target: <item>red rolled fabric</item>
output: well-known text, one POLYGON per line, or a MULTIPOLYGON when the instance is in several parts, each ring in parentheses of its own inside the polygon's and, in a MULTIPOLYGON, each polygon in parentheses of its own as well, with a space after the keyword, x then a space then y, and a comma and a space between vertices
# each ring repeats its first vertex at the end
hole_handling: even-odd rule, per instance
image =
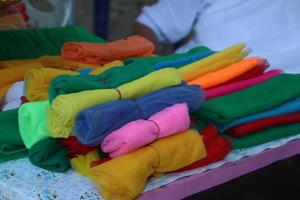
POLYGON ((266 118, 250 122, 243 124, 237 126, 227 130, 225 133, 230 135, 230 136, 239 138, 240 137, 265 129, 275 126, 285 125, 286 124, 299 123, 300 121, 300 112, 295 112, 297 113, 294 113, 283 115, 266 118))
POLYGON ((60 145, 65 146, 68 148, 68 152, 67 154, 68 158, 72 158, 77 156, 80 155, 85 155, 96 148, 97 147, 93 147, 85 145, 79 143, 76 137, 72 136, 69 136, 71 137, 61 139, 60 141, 60 145))
POLYGON ((126 59, 130 57, 139 57, 150 56, 153 52, 155 48, 153 44, 148 40, 138 35, 128 36, 127 38, 106 43, 98 43, 76 42, 66 42, 63 46, 61 52, 62 57, 67 60, 71 60, 85 63, 94 64, 104 64, 110 62, 114 60, 122 60, 126 59))
POLYGON ((203 138, 207 152, 207 156, 205 158, 198 161, 188 166, 182 168, 175 171, 173 172, 181 172, 198 168, 215 162, 224 159, 225 156, 231 151, 232 147, 231 142, 230 140, 218 135, 218 132, 216 128, 212 126, 207 126, 202 132, 203 138))

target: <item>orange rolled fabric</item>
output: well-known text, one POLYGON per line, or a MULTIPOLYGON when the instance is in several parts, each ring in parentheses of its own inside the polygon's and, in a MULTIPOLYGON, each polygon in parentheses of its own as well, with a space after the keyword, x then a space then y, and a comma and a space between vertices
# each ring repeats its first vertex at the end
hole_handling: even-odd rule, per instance
POLYGON ((188 84, 195 84, 199 85, 204 89, 210 88, 219 85, 228 81, 250 70, 256 66, 261 64, 265 62, 266 60, 262 58, 256 57, 252 57, 254 58, 248 58, 239 62, 231 64, 224 68, 214 72, 206 74, 197 78, 192 81, 188 82, 188 84))
POLYGON ((139 57, 150 56, 153 52, 155 47, 151 42, 144 38, 140 36, 134 35, 123 39, 107 43, 98 43, 76 42, 66 42, 63 47, 61 54, 64 59, 70 60, 92 64, 104 64, 114 60, 122 60, 131 57, 139 57))

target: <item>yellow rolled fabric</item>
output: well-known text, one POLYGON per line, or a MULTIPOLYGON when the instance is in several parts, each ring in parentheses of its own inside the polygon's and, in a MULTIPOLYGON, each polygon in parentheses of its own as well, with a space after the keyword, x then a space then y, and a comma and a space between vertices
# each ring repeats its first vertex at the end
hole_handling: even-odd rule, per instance
POLYGON ((12 60, 4 61, 0 61, 0 69, 12 67, 21 66, 25 64, 31 63, 33 62, 37 62, 37 60, 35 59, 22 59, 20 60, 12 60))
POLYGON ((212 55, 182 67, 178 69, 181 76, 183 80, 188 81, 190 81, 204 74, 208 71, 215 71, 214 66, 218 66, 218 70, 219 69, 228 65, 233 61, 240 60, 250 52, 247 50, 244 52, 240 52, 244 49, 245 45, 245 44, 241 43, 225 49, 212 55), (220 63, 218 64, 216 65, 216 63, 220 63))
POLYGON ((133 99, 147 94, 166 87, 178 85, 181 83, 181 79, 176 69, 172 68, 166 68, 151 73, 145 76, 133 81, 120 86, 115 89, 103 89, 83 91, 81 92, 64 95, 61 95, 54 99, 51 106, 48 110, 49 118, 50 119, 49 126, 51 131, 52 137, 59 138, 67 138, 71 132, 75 118, 78 112, 93 106, 105 103, 116 100, 123 99, 133 99))
POLYGON ((80 155, 76 157, 71 159, 70 162, 72 168, 78 173, 83 176, 87 176, 90 172, 90 170, 91 162, 94 161, 100 160, 100 156, 98 150, 96 149, 92 151, 91 151, 85 155, 80 155))
POLYGON ((48 68, 42 68, 40 69, 32 69, 27 71, 24 78, 25 83, 25 87, 24 92, 25 90, 25 95, 29 101, 40 101, 47 100, 48 98, 48 88, 52 79, 57 76, 64 74, 74 75, 78 75, 79 73, 69 70, 56 69, 48 68))
POLYGON ((143 191, 147 180, 151 175, 157 172, 159 173, 164 172, 170 172, 181 168, 206 157, 206 150, 201 136, 196 130, 188 130, 188 131, 158 140, 150 145, 113 159, 95 167, 91 168, 90 172, 88 175, 98 187, 104 197, 107 199, 129 200, 134 199, 143 191))
POLYGON ((114 60, 116 61, 113 61, 109 63, 103 65, 99 67, 94 69, 94 70, 89 73, 91 75, 97 75, 102 73, 107 70, 111 68, 116 67, 124 66, 124 63, 123 62, 119 60, 114 60))

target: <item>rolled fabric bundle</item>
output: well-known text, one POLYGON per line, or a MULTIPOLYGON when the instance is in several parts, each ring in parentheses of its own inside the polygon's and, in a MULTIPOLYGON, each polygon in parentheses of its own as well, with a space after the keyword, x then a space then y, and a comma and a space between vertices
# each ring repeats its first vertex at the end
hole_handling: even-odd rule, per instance
POLYGON ((146 94, 148 94, 157 90, 171 86, 179 85, 181 83, 181 79, 175 68, 166 68, 151 73, 146 76, 120 86, 115 89, 105 89, 86 91, 65 95, 60 95, 53 101, 49 110, 50 119, 49 124, 51 132, 53 137, 67 138, 71 132, 74 122, 77 113, 83 110, 93 106, 109 102, 114 100, 129 99, 135 99, 146 94))
POLYGON ((110 133, 128 123, 128 122, 140 119, 147 119, 154 114, 168 107, 178 103, 187 103, 190 112, 195 111, 201 104, 204 100, 204 96, 202 95, 200 87, 196 85, 192 86, 182 85, 177 87, 165 88, 139 98, 136 101, 132 100, 124 100, 111 102, 93 107, 82 111, 77 115, 73 131, 80 143, 84 144, 95 145, 100 144, 103 139, 110 133))
POLYGON ((188 129, 190 124, 189 112, 188 107, 186 103, 176 104, 172 106, 168 107, 161 111, 156 113, 146 120, 142 119, 130 122, 118 129, 114 131, 104 138, 101 144, 101 148, 104 152, 109 153, 110 157, 114 158, 127 153, 131 152, 152 142, 160 138, 166 137, 177 133, 182 132, 188 129))
POLYGON ((206 101, 195 113, 199 117, 207 120, 214 124, 219 125, 225 124, 233 121, 242 117, 265 111, 280 105, 300 96, 300 89, 298 86, 300 83, 300 74, 281 74, 269 80, 246 89, 235 93, 206 101), (271 91, 277 91, 272 93, 272 98, 269 97, 271 91))
POLYGON ((58 139, 51 138, 47 138, 36 143, 32 146, 28 152, 28 156, 30 161, 32 164, 42 168, 48 170, 55 172, 63 172, 67 171, 70 167, 70 162, 68 158, 66 156, 67 151, 68 151, 66 147, 64 147, 60 146, 58 139))
POLYGON ((104 64, 114 60, 123 60, 130 57, 139 57, 148 56, 152 54, 155 48, 153 44, 145 38, 137 35, 133 35, 123 39, 103 44, 98 43, 76 42, 65 42, 62 48, 61 53, 64 59, 77 61, 86 63, 97 64, 104 64))
POLYGON ((87 176, 90 173, 91 163, 94 161, 100 160, 100 156, 97 149, 95 149, 91 151, 84 155, 79 155, 75 157, 70 160, 71 167, 78 173, 83 176, 87 176))
POLYGON ((15 60, 1 60, 0 63, 0 69, 8 68, 12 67, 21 66, 25 64, 37 62, 37 59, 19 59, 15 60))
POLYGON ((124 66, 122 67, 118 67, 112 68, 106 71, 99 75, 87 75, 83 76, 83 75, 76 76, 64 75, 56 77, 52 80, 49 89, 49 97, 50 103, 54 99, 59 95, 74 93, 84 91, 84 90, 105 89, 114 88, 126 83, 133 81, 150 73, 154 71, 150 64, 142 61, 138 61, 124 66))
POLYGON ((241 43, 225 49, 212 55, 198 61, 189 64, 182 67, 178 69, 181 76, 185 81, 191 81, 200 76, 207 73, 221 69, 232 63, 234 63, 243 59, 249 52, 249 51, 242 52, 245 46, 245 44, 241 43))
POLYGON ((65 42, 70 41, 98 42, 104 42, 103 40, 88 32, 84 29, 80 27, 70 26, 66 27, 44 28, 32 29, 8 30, 0 31, 0 39, 1 43, 0 50, 0 60, 25 59, 32 58, 36 58, 45 55, 59 55, 62 46, 65 42))
POLYGON ((272 108, 263 112, 258 113, 251 115, 246 116, 241 118, 239 118, 226 124, 218 125, 219 130, 220 130, 223 132, 228 129, 239 125, 244 124, 249 122, 258 120, 275 116, 278 116, 292 113, 300 111, 300 97, 298 97, 291 100, 286 103, 282 104, 277 107, 272 108))
POLYGON ((91 72, 88 74, 93 75, 98 75, 102 73, 111 68, 115 67, 119 67, 124 66, 124 63, 123 62, 119 60, 115 60, 115 61, 110 62, 106 64, 102 65, 101 66, 96 68, 91 72))
POLYGON ((24 78, 25 82, 25 95, 28 99, 30 101, 40 101, 47 100, 48 98, 48 90, 51 80, 55 77, 63 74, 78 75, 79 73, 70 70, 66 70, 47 68, 44 68, 40 69, 34 69, 27 71, 24 78))
POLYGON ((125 155, 113 159, 95 167, 91 168, 90 172, 88 175, 100 189, 102 195, 107 199, 135 199, 144 189, 147 179, 156 172, 167 172, 176 170, 203 158, 206 156, 206 151, 203 143, 202 136, 192 129, 185 132, 161 139, 147 146, 125 155))
POLYGON ((300 130, 300 123, 297 123, 293 124, 289 124, 280 126, 276 126, 256 132, 239 138, 235 138, 230 136, 225 136, 231 140, 233 147, 233 149, 246 148, 265 143, 278 139, 285 137, 291 136, 297 134, 299 134, 300 130))
POLYGON ((233 137, 240 137, 251 134, 255 132, 269 128, 275 126, 285 125, 287 124, 300 123, 300 112, 295 112, 297 113, 293 113, 285 115, 281 115, 262 119, 254 121, 239 125, 228 130, 224 133, 228 134, 233 137))
POLYGON ((0 130, 0 163, 10 160, 12 160, 20 158, 26 155, 27 151, 26 147, 25 147, 19 132, 18 117, 18 109, 15 109, 7 111, 3 112, 0 112, 0 119, 1 123, 0 130))
POLYGON ((75 156, 85 155, 89 153, 91 151, 97 148, 95 147, 97 146, 90 146, 84 145, 78 142, 77 138, 73 136, 69 136, 71 137, 65 138, 60 139, 60 143, 62 146, 66 146, 68 149, 67 157, 68 156, 70 158, 77 157, 75 156))
POLYGON ((49 102, 47 101, 43 101, 41 102, 31 102, 23 104, 20 108, 18 118, 20 134, 24 143, 25 146, 29 149, 36 143, 41 140, 48 138, 50 135, 47 123, 46 112, 46 108, 49 104, 49 102))
POLYGON ((265 60, 261 58, 248 58, 246 59, 236 63, 231 64, 224 68, 217 71, 206 74, 195 79, 187 83, 192 84, 196 84, 201 85, 202 88, 205 89, 213 87, 217 85, 219 85, 228 81, 250 70, 256 66, 264 62, 265 62, 265 60))
POLYGON ((206 97, 207 100, 210 99, 229 94, 248 88, 256 84, 258 84, 268 80, 282 73, 283 73, 283 71, 278 69, 279 70, 272 70, 261 75, 250 79, 232 83, 224 85, 219 87, 214 87, 216 88, 206 90, 205 92, 207 99, 206 97))

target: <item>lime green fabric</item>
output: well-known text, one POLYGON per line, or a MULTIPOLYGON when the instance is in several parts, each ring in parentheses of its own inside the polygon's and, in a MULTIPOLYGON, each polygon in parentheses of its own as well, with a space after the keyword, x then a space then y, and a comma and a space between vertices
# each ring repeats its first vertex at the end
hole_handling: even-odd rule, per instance
POLYGON ((14 30, 6 30, 0 31, 0 39, 1 43, 0 48, 0 60, 24 59, 33 58, 39 57, 45 55, 60 55, 60 50, 63 44, 68 41, 74 41, 97 42, 105 42, 101 39, 88 32, 84 29, 80 27, 75 27, 71 26, 69 27, 41 28, 28 29, 14 30))
POLYGON ((19 133, 18 118, 18 109, 13 109, 15 110, 4 111, 6 112, 0 112, 0 123, 1 121, 0 130, 0 163, 10 160, 12 160, 17 159, 26 155, 27 151, 26 147, 24 146, 23 142, 19 133))
POLYGON ((105 89, 82 91, 82 92, 58 96, 52 103, 49 109, 49 124, 51 135, 54 137, 68 137, 71 132, 73 125, 75 117, 79 111, 86 109, 93 106, 105 103, 116 100, 125 99, 135 99, 146 94, 148 94, 157 90, 171 86, 179 85, 181 83, 181 79, 176 69, 172 68, 166 68, 151 73, 143 77, 131 82, 124 84, 120 86, 115 89, 105 89))
POLYGON ((44 169, 56 172, 63 172, 67 171, 70 167, 70 162, 66 155, 68 151, 67 147, 62 147, 59 143, 59 139, 49 138, 40 141, 33 145, 28 152, 28 156, 31 163, 35 165, 44 169))
POLYGON ((57 77, 52 80, 49 90, 49 97, 50 103, 54 99, 59 95, 74 93, 86 90, 101 89, 115 88, 121 85, 137 79, 146 75, 154 71, 150 64, 146 62, 142 61, 138 61, 133 63, 126 65, 122 67, 115 67, 108 70, 99 75, 82 75, 78 76, 62 75, 57 77))
POLYGON ((47 120, 46 115, 46 108, 49 104, 49 102, 47 101, 42 101, 40 102, 31 102, 23 104, 19 109, 19 128, 22 139, 26 147, 29 149, 37 142, 44 139, 49 137, 50 135, 48 128, 47 120))
POLYGON ((281 138, 293 135, 298 134, 300 133, 300 123, 295 123, 297 124, 292 124, 281 126, 277 126, 267 129, 238 138, 234 138, 229 136, 225 136, 231 139, 233 147, 233 149, 244 148, 245 148, 257 145, 264 143, 281 138))
POLYGON ((256 85, 247 89, 234 93, 206 101, 195 113, 199 117, 207 120, 215 124, 223 124, 228 123, 236 119, 249 115, 257 113, 273 108, 282 104, 296 97, 300 97, 300 74, 281 74, 274 78, 262 83, 256 85))

